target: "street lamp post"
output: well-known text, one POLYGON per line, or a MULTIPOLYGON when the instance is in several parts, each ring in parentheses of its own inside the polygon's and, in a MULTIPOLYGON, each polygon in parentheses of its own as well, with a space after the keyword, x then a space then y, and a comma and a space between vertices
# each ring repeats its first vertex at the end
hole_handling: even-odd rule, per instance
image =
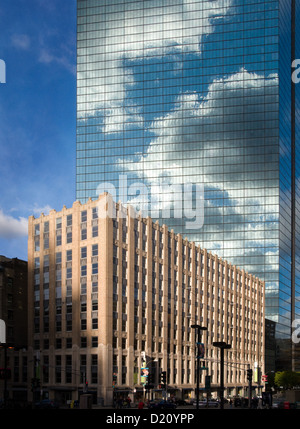
POLYGON ((230 349, 231 347, 231 345, 226 343, 227 342, 213 342, 213 346, 220 348, 221 357, 220 368, 220 408, 223 409, 224 407, 224 350, 226 349, 230 349))
POLYGON ((200 325, 194 324, 195 325, 191 325, 191 327, 197 330, 197 381, 196 404, 197 409, 199 409, 199 387, 200 369, 200 359, 201 355, 200 351, 201 341, 201 330, 207 330, 207 328, 205 327, 201 327, 200 325))

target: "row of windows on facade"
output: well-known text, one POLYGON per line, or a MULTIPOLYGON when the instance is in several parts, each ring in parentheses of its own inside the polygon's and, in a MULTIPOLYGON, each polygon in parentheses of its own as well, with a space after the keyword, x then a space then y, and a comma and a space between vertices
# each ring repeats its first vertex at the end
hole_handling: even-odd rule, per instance
MULTIPOLYGON (((239 324, 236 329, 235 343, 241 345, 255 347, 259 345, 259 338, 262 337, 262 322, 256 331, 256 326, 252 325, 254 319, 244 316, 245 324, 244 328, 239 324)), ((183 326, 181 330, 181 336, 176 323, 174 324, 173 335, 169 324, 168 331, 168 338, 176 340, 181 339, 182 343, 192 341, 192 330, 189 326, 189 322, 187 322, 187 326, 183 326)), ((127 332, 128 328, 127 319, 126 315, 123 315, 122 319, 113 318, 113 330, 117 332, 119 325, 122 332, 127 332)), ((148 329, 146 317, 141 318, 141 328, 140 331, 137 318, 135 316, 134 327, 134 332, 137 333, 145 334, 148 329)), ((163 329, 162 320, 157 327, 152 320, 152 337, 163 338, 163 329)), ((113 338, 113 347, 115 348, 119 346, 126 350, 127 338, 118 339, 115 335, 113 338)), ((221 331, 217 335, 218 340, 223 340, 228 336, 225 331, 224 321, 218 321, 218 327, 221 331)), ((153 338, 152 341, 152 351, 162 352, 162 344, 153 338)), ((67 317, 71 314, 67 312, 66 317, 65 331, 72 332, 72 319, 67 317)), ((49 317, 43 316, 43 333, 49 332, 49 317)), ((56 332, 62 332, 62 320, 56 315, 56 332)), ((87 324, 87 319, 81 319, 80 324, 81 331, 85 331, 88 329, 87 324)), ((98 330, 98 319, 91 319, 91 330, 98 330)), ((40 320, 37 316, 35 319, 35 333, 40 333, 40 320)), ((87 337, 82 337, 81 343, 81 347, 86 347, 87 337)), ((97 347, 96 342, 97 337, 92 337, 92 347, 97 347)), ((138 350, 138 339, 134 339, 134 350, 138 350)), ((86 307, 84 303, 81 311, 86 311, 86 307)), ((212 327, 210 335, 215 336, 212 327)), ((210 319, 207 319, 207 325, 210 326, 210 319)), ((211 326, 214 327, 214 321, 212 318, 211 326)), ((172 352, 176 353, 176 344, 172 352)), ((98 305, 94 303, 94 310, 98 305)), ((170 344, 167 349, 170 353, 170 344)))
MULTIPOLYGON (((178 345, 168 342, 167 347, 167 352, 176 355, 179 350, 181 351, 182 355, 190 356, 192 351, 191 340, 185 341, 182 336, 182 343, 178 345)), ((83 349, 88 347, 90 340, 90 345, 93 349, 98 347, 98 337, 93 335, 89 341, 87 337, 83 336, 80 339, 80 348, 83 349)), ((56 338, 55 349, 58 350, 63 348, 70 349, 72 348, 72 338, 69 337, 64 339, 56 338)), ((115 349, 127 350, 127 339, 123 337, 118 338, 118 337, 114 335, 112 345, 114 350, 115 349)), ((151 351, 160 353, 163 352, 163 346, 161 342, 156 342, 153 338, 151 341, 151 351)), ((144 350, 146 346, 146 341, 135 338, 134 341, 134 350, 144 350)), ((258 343, 254 340, 245 340, 244 342, 245 350, 249 350, 247 348, 249 345, 254 346, 258 343)), ((43 341, 43 350, 49 350, 49 339, 45 338, 43 341)), ((41 346, 40 340, 34 340, 34 349, 39 350, 41 346)), ((237 339, 237 343, 241 341, 241 335, 237 339)), ((212 356, 212 350, 206 352, 212 356)), ((240 353, 236 354, 239 359, 241 358, 240 353)))
MULTIPOLYGON (((157 242, 159 243, 158 250, 160 259, 163 257, 163 249, 164 237, 163 233, 152 227, 152 249, 154 254, 157 248, 157 242)), ((191 252, 190 246, 183 243, 182 246, 182 257, 184 263, 187 260, 188 265, 192 263, 191 252)), ((146 226, 142 221, 141 223, 142 249, 146 251, 147 242, 146 226)), ((44 235, 46 235, 44 242, 44 248, 49 249, 49 222, 44 222, 44 235)), ((39 247, 40 224, 36 224, 35 229, 36 251, 40 250, 39 247)), ((199 251, 195 251, 195 258, 196 264, 200 262, 203 265, 204 254, 199 251)), ((174 249, 175 266, 178 262, 178 241, 174 240, 174 249)), ((138 222, 135 223, 135 244, 137 248, 140 234, 138 230, 138 222)), ((120 231, 118 227, 118 222, 114 220, 113 224, 114 226, 113 233, 115 239, 120 231)), ((126 242, 128 230, 127 226, 123 224, 122 233, 122 239, 126 242)), ((171 262, 171 237, 169 233, 168 238, 168 254, 169 262, 171 262)), ((207 266, 209 268, 211 264, 213 270, 215 262, 213 258, 207 258, 207 266)), ((72 215, 67 215, 67 227, 72 227, 72 215)), ((92 236, 98 236, 98 225, 94 225, 92 232, 92 236)), ((72 243, 72 233, 70 230, 67 234, 66 242, 72 243)), ((62 219, 58 218, 56 222, 57 229, 61 231, 62 219)), ((86 222, 87 216, 87 211, 81 212, 82 222, 86 222)), ((97 219, 97 208, 93 208, 93 219, 97 219)), ((223 276, 225 271, 225 266, 220 264, 219 265, 219 274, 223 268, 223 276)), ((82 239, 86 239, 87 229, 82 229, 83 234, 82 239)), ((57 245, 61 245, 61 235, 57 235, 57 245)), ((96 256, 97 249, 93 247, 92 250, 92 256, 96 256)), ((114 258, 117 253, 114 247, 114 258)), ((234 275, 233 269, 230 276, 234 275)), ((87 257, 81 254, 81 258, 87 257)), ((230 275, 230 269, 228 269, 228 275, 230 275)), ((237 280, 239 276, 239 273, 237 273, 237 280)), ((70 257, 67 253, 67 258, 71 258, 70 257)), ((83 247, 81 252, 85 251, 83 247)), ((56 255, 60 255, 59 251, 56 255)))
MULTIPOLYGON (((79 376, 79 383, 82 384, 87 381, 92 384, 98 384, 98 354, 90 354, 90 363, 89 380, 87 380, 88 365, 86 355, 80 355, 80 371, 76 371, 73 367, 73 360, 71 355, 65 355, 64 357, 60 355, 55 355, 55 366, 50 365, 50 359, 48 355, 43 355, 40 363, 41 367, 41 377, 42 383, 49 383, 50 379, 50 370, 54 371, 54 379, 56 383, 74 383, 74 378, 79 376)), ((21 365, 19 357, 14 357, 12 377, 13 382, 22 382, 26 383, 28 380, 28 359, 24 355, 21 365)), ((122 358, 121 367, 117 365, 118 356, 114 354, 114 362, 112 380, 115 384, 126 384, 127 380, 127 373, 128 369, 125 355, 122 358), (117 378, 120 373, 120 379, 117 378)), ((181 379, 181 384, 188 383, 196 383, 196 373, 194 381, 191 380, 191 362, 182 360, 181 379)), ((235 382, 243 382, 245 379, 245 372, 240 370, 235 370, 229 369, 225 375, 228 382, 235 380, 235 382)), ((173 383, 175 384, 179 382, 178 377, 177 360, 173 361, 173 382, 171 379, 170 371, 168 371, 168 383, 173 383)), ((137 361, 135 361, 134 372, 134 384, 140 385, 140 370, 137 361)), ((215 372, 217 377, 220 375, 211 368, 209 372, 213 378, 215 372)), ((200 383, 204 382, 204 376, 200 376, 200 383)), ((11 367, 10 359, 8 359, 8 366, 11 367)), ((161 359, 160 360, 159 368, 162 366, 161 359)), ((208 363, 209 367, 212 364, 208 363)))
MULTIPOLYGON (((137 263, 138 256, 136 253, 135 258, 135 277, 134 281, 135 295, 138 291, 139 287, 139 281, 141 280, 144 286, 147 282, 146 256, 142 256, 142 272, 140 272, 140 267, 137 263)), ((154 262, 152 274, 152 286, 154 287, 158 277, 158 287, 162 291, 163 283, 163 264, 154 262), (158 275, 155 270, 156 264, 158 267, 158 275)), ((122 282, 122 294, 126 297, 127 283, 127 253, 125 249, 122 249, 122 258, 123 256, 122 271, 123 275, 122 282)), ((49 289, 49 255, 44 255, 43 268, 43 283, 44 289, 49 289)), ((56 278, 57 286, 62 286, 58 283, 62 280, 62 271, 61 266, 62 256, 62 252, 56 252, 56 278)), ((96 262, 98 254, 98 244, 92 244, 91 254, 93 259, 92 268, 92 275, 98 275, 98 262, 96 262)), ((66 280, 72 280, 72 248, 66 251, 66 260, 67 264, 66 271, 66 280)), ((189 295, 192 284, 192 276, 182 272, 182 289, 184 294, 186 290, 189 295)), ((35 270, 34 279, 35 290, 38 290, 40 283, 40 258, 36 257, 34 261, 35 270)), ((87 276, 87 266, 86 262, 87 252, 87 247, 81 247, 81 258, 84 262, 84 264, 81 263, 80 273, 82 278, 87 276)), ((229 269, 227 273, 230 277, 230 284, 233 291, 235 285, 237 292, 242 286, 241 277, 237 273, 237 282, 234 281, 234 272, 229 269)), ((114 257, 113 284, 114 294, 118 294, 119 279, 117 275, 118 258, 114 257)), ((259 290, 257 290, 246 281, 245 288, 247 296, 254 298, 257 293, 260 298, 264 294, 259 290)), ((178 271, 173 270, 173 285, 176 295, 179 279, 178 271)), ((214 261, 208 259, 207 264, 207 268, 212 270, 212 275, 211 279, 214 283, 215 278, 214 261)), ((223 286, 225 286, 225 267, 219 266, 219 277, 223 277, 223 286)), ((202 292, 203 286, 203 280, 196 279, 195 294, 199 287, 202 292)), ((171 281, 171 270, 169 267, 168 274, 168 287, 170 293, 171 281)), ((81 283, 82 289, 81 293, 84 294, 86 290, 86 282, 81 283)), ((93 292, 97 292, 97 282, 93 282, 93 292)), ((201 274, 204 278, 204 268, 202 268, 201 274)), ((116 246, 114 246, 114 254, 117 254, 116 246)), ((214 294, 212 288, 212 296, 214 294)), ((218 294, 221 294, 219 289, 218 294)))
MULTIPOLYGON (((152 229, 152 248, 157 250, 157 244, 156 235, 157 235, 159 244, 158 249, 160 259, 163 257, 163 241, 164 235, 159 231, 152 229)), ((182 262, 187 264, 187 269, 191 270, 192 259, 191 248, 182 243, 182 262)), ((201 276, 204 277, 204 257, 203 253, 196 251, 195 256, 195 262, 196 270, 198 270, 199 262, 202 265, 201 276)), ((211 281, 215 281, 215 261, 209 257, 207 259, 207 274, 211 269, 212 275, 211 281)), ((44 255, 44 283, 49 283, 49 274, 47 268, 49 265, 49 255, 44 255)), ((225 285, 225 264, 219 264, 218 269, 218 273, 219 277, 223 277, 223 285, 225 285)), ((117 246, 113 247, 114 276, 116 273, 116 266, 118 265, 117 250, 117 246)), ((178 242, 174 239, 174 264, 178 265, 178 242)), ((147 238, 146 235, 146 225, 142 223, 143 248, 146 249, 147 238)), ((168 261, 170 266, 172 257, 171 246, 171 238, 168 234, 168 261)), ((38 284, 39 258, 35 258, 35 283, 38 284)), ((98 256, 98 244, 93 244, 91 255, 93 259, 98 256)), ((234 281, 234 271, 228 267, 227 274, 231 282, 232 288, 234 281)), ((81 277, 87 276, 87 264, 81 264, 81 277)), ((87 247, 81 247, 81 260, 87 258, 87 247)), ((66 251, 66 262, 72 262, 72 249, 66 251)), ((135 258, 135 276, 139 277, 138 268, 138 256, 136 253, 135 258)), ((143 271, 143 277, 146 273, 146 258, 143 256, 141 260, 143 271)), ((56 252, 56 264, 59 265, 62 260, 62 256, 61 252, 56 252)), ((126 270, 127 259, 125 250, 123 249, 122 257, 123 261, 123 266, 126 270)), ((98 265, 95 261, 92 265, 92 274, 98 274, 98 265)), ((69 265, 67 269, 66 279, 72 279, 72 269, 69 265)), ((241 287, 242 276, 238 271, 236 281, 241 287)), ((139 231, 135 230, 135 243, 138 247, 139 231)), ((123 228, 123 238, 126 240, 127 229, 126 224, 123 228)), ((159 280, 162 281, 162 266, 160 263, 159 268, 159 280)), ((118 231, 117 222, 114 220, 114 237, 118 231)), ((61 270, 57 269, 57 280, 61 280, 61 270)), ((175 279, 178 283, 178 273, 174 270, 175 279)), ((44 230, 48 231, 49 224, 45 223, 44 230)), ((153 278, 155 279, 157 273, 153 272, 153 278)), ((39 225, 37 225, 37 231, 39 231, 39 225)), ((69 218, 69 223, 73 222, 69 218)), ((190 282, 190 276, 187 281, 190 282)), ((246 285, 248 280, 246 276, 246 285)))
MULTIPOLYGON (((140 18, 147 10, 150 14, 152 10, 156 16, 157 11, 165 10, 163 6, 159 3, 155 4, 152 2, 147 3, 140 0, 125 0, 121 2, 118 0, 113 0, 105 4, 98 0, 78 0, 77 5, 77 11, 79 16, 88 14, 88 12, 92 15, 96 15, 108 13, 110 14, 114 12, 117 13, 131 11, 133 19, 135 17, 138 10, 141 13, 140 18)), ((195 11, 199 8, 199 11, 208 10, 220 11, 224 12, 224 6, 219 3, 212 5, 210 0, 189 0, 185 1, 169 2, 171 1, 165 2, 166 11, 170 11, 170 4, 172 9, 175 13, 181 13, 183 9, 183 5, 190 6, 187 10, 195 11)), ((235 3, 236 7, 231 7, 235 11, 238 5, 243 6, 243 10, 247 11, 251 11, 254 4, 256 5, 257 10, 264 11, 265 5, 258 0, 239 0, 235 3)), ((278 1, 273 1, 269 0, 270 8, 278 9, 278 1)))
MULTIPOLYGON (((114 17, 113 14, 98 15, 98 23, 94 17, 93 22, 87 23, 78 23, 77 30, 80 35, 85 32, 90 33, 93 37, 96 32, 99 39, 103 38, 106 46, 110 44, 117 44, 118 39, 122 50, 125 47, 120 43, 120 39, 126 42, 126 47, 135 45, 137 40, 127 39, 123 39, 127 36, 141 37, 144 35, 143 41, 160 40, 158 47, 161 47, 161 41, 170 39, 174 41, 174 29, 165 22, 163 22, 165 12, 161 9, 159 14, 142 18, 144 22, 137 25, 136 19, 133 22, 129 19, 120 21, 120 15, 118 12, 114 17), (104 18, 106 23, 109 23, 109 28, 103 28, 104 18), (110 37, 106 38, 109 31, 110 37), (149 24, 151 25, 147 25, 147 17, 149 24), (158 22, 160 17, 161 22, 158 22), (155 23, 152 22, 155 18, 155 23), (114 36, 114 29, 116 34, 114 36)), ((221 24, 222 35, 234 31, 238 32, 246 38, 250 31, 252 35, 255 30, 258 36, 261 29, 268 28, 273 28, 272 34, 278 34, 278 13, 276 10, 263 13, 252 12, 248 14, 242 13, 231 16, 234 18, 242 19, 242 22, 228 23, 225 25, 221 24)), ((195 37, 199 36, 199 27, 205 33, 209 31, 206 18, 202 23, 197 16, 192 19, 190 14, 186 15, 182 12, 180 17, 178 13, 173 15, 172 26, 176 22, 181 25, 183 19, 186 24, 182 35, 183 44, 193 44, 189 37, 195 37)), ((220 32, 217 21, 215 32, 220 32)), ((145 49, 153 47, 145 44, 145 49)), ((88 19, 88 15, 87 18, 78 18, 82 21, 88 19)), ((171 22, 172 14, 168 15, 171 22)))
MULTIPOLYGON (((73 222, 73 216, 74 215, 70 214, 66 216, 66 227, 68 227, 72 226, 73 222)), ((56 217, 56 230, 58 230, 62 229, 62 224, 63 220, 62 217, 58 217, 57 219, 56 217)), ((40 235, 40 225, 42 225, 38 223, 34 225, 34 235, 36 236, 40 235)), ((87 221, 87 210, 83 210, 82 212, 81 210, 81 221, 82 223, 87 221)), ((93 207, 92 210, 92 219, 98 219, 98 214, 97 207, 93 207)), ((49 233, 49 221, 47 221, 43 223, 43 232, 45 233, 49 233)))
MULTIPOLYGON (((62 252, 56 252, 55 257, 55 262, 58 270, 61 265, 63 260, 62 257, 62 252)), ((98 255, 98 244, 97 243, 91 245, 91 257, 95 259, 98 255)), ((50 262, 50 256, 46 254, 47 255, 43 255, 43 269, 45 272, 45 269, 49 268, 50 262)), ((65 253, 65 259, 66 263, 71 262, 72 262, 72 249, 67 249, 65 253)), ((39 272, 40 266, 40 257, 35 257, 34 260, 34 268, 36 273, 39 272)), ((86 246, 82 247, 81 247, 80 251, 81 259, 83 259, 87 258, 87 247, 86 246)))
MULTIPOLYGON (((158 250, 158 255, 161 259, 163 256, 163 234, 155 229, 152 229, 152 250, 154 255, 157 250, 157 242, 159 243, 158 250), (158 238, 155 238, 155 234, 157 234, 158 238)), ((128 230, 127 226, 123 224, 122 234, 119 229, 116 220, 114 223, 113 235, 116 240, 118 233, 122 235, 123 242, 126 242, 128 230)), ((44 222, 44 248, 45 250, 49 249, 49 222, 44 222)), ((35 251, 40 251, 40 242, 39 238, 40 230, 40 223, 35 226, 35 251)), ((142 250, 146 251, 147 247, 146 224, 142 223, 142 250)), ((191 253, 190 247, 183 245, 182 248, 182 257, 185 262, 185 251, 188 252, 188 261, 190 265, 192 261, 190 253, 191 253)), ((92 228, 92 237, 98 237, 98 225, 94 225, 92 228)), ((66 243, 72 243, 72 230, 66 233, 66 243)), ((84 240, 87 238, 87 229, 81 229, 81 239, 84 240)), ((56 236, 56 245, 58 246, 62 244, 62 234, 56 236)), ((175 264, 177 264, 178 258, 177 241, 174 241, 175 245, 175 264)), ((72 214, 67 217, 67 227, 72 227, 72 214)), ((135 244, 138 248, 139 231, 135 229, 135 244)), ((198 254, 203 260, 203 254, 196 252, 196 262, 198 262, 198 254)), ((169 260, 171 259, 171 255, 170 240, 168 250, 169 260)), ((58 219, 59 231, 61 228, 61 218, 58 219)), ((95 214, 93 209, 93 215, 97 214, 95 208, 95 214)), ((210 263, 210 259, 208 259, 208 267, 210 263)), ((215 264, 213 260, 211 264, 215 264)), ((82 259, 84 256, 80 255, 82 259)))
MULTIPOLYGON (((263 49, 269 51, 278 52, 278 34, 276 30, 274 32, 274 40, 269 38, 270 44, 266 43, 265 39, 256 34, 256 40, 254 34, 252 39, 248 39, 247 45, 242 43, 245 41, 241 38, 234 40, 225 39, 230 36, 232 29, 228 29, 228 31, 224 31, 223 35, 224 41, 221 48, 219 44, 212 40, 208 41, 204 39, 203 44, 207 49, 202 51, 202 56, 205 60, 213 56, 216 58, 229 57, 239 57, 238 51, 234 52, 233 49, 239 50, 242 55, 248 56, 257 54, 261 54, 263 49)), ((77 52, 78 56, 108 53, 115 48, 119 50, 121 49, 120 39, 130 33, 130 30, 122 34, 122 30, 117 28, 109 30, 111 34, 109 38, 105 37, 105 29, 101 32, 98 27, 96 34, 100 36, 95 39, 95 33, 87 34, 79 34, 79 42, 77 46, 77 52), (107 52, 103 52, 106 47, 107 52), (121 34, 117 35, 118 31, 121 34), (92 36, 90 37, 83 37, 85 36, 92 36), (119 45, 117 45, 119 39, 119 45)), ((148 40, 167 40, 167 32, 158 31, 157 33, 154 28, 152 33, 148 32, 147 28, 143 28, 144 31, 139 31, 139 34, 143 33, 145 39, 142 41, 147 43, 148 40)), ((155 61, 160 62, 161 66, 159 72, 168 61, 168 56, 170 64, 175 62, 170 51, 165 53, 164 58, 166 59, 166 63, 162 63, 160 57, 155 61)), ((190 29, 186 29, 185 34, 187 35, 188 32, 195 33, 194 29, 192 26, 190 29)), ((145 44, 145 57, 150 52, 145 44)), ((199 64, 199 60, 193 58, 194 62, 199 64)), ((83 33, 87 30, 79 31, 79 33, 83 33)), ((120 74, 120 69, 116 72, 120 74)), ((134 63, 133 67, 137 66, 134 63)), ((185 46, 189 45, 187 42, 185 46)))

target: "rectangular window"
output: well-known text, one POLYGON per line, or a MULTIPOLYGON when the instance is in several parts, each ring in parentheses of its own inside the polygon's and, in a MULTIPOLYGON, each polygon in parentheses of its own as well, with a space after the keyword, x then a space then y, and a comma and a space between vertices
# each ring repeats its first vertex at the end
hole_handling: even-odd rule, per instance
POLYGON ((92 347, 98 347, 98 337, 94 337, 93 335, 92 340, 92 347))
POLYGON ((81 221, 82 223, 87 221, 87 211, 85 210, 81 212, 81 221))
POLYGON ((82 229, 81 232, 81 240, 86 240, 87 238, 87 229, 82 229))
POLYGON ((92 264, 92 274, 98 274, 98 263, 94 263, 96 264, 92 264))
POLYGON ((97 237, 98 235, 98 225, 94 226, 92 228, 92 237, 97 237))
POLYGON ((67 268, 66 274, 66 278, 69 279, 73 278, 72 277, 72 268, 67 268))
POLYGON ((65 375, 65 379, 66 383, 72 383, 72 355, 66 355, 66 362, 65 375))
POLYGON ((67 319, 66 324, 66 331, 70 331, 68 332, 72 331, 72 319, 70 318, 71 319, 67 319))
POLYGON ((72 226, 72 215, 67 215, 67 227, 70 226, 72 226))
POLYGON ((57 383, 61 383, 61 356, 56 356, 55 361, 55 382, 57 383))
POLYGON ((72 250, 67 250, 66 253, 66 258, 67 262, 73 261, 72 260, 72 250))
POLYGON ((95 208, 92 208, 92 219, 97 219, 98 217, 98 211, 97 207, 93 207, 95 208))
POLYGON ((56 252, 56 264, 61 264, 62 260, 62 253, 60 252, 56 252))
POLYGON ((83 277, 87 276, 87 267, 88 266, 84 265, 82 266, 81 267, 81 277, 83 277))
POLYGON ((94 244, 92 247, 92 256, 98 256, 98 244, 94 244))
POLYGON ((44 250, 50 249, 49 248, 49 238, 47 237, 48 238, 44 238, 44 250))
POLYGON ((62 244, 62 236, 61 235, 57 235, 56 238, 56 246, 61 246, 62 244))
POLYGON ((40 251, 40 240, 38 236, 36 237, 35 238, 34 243, 34 247, 35 251, 40 251))
POLYGON ((81 283, 81 295, 86 295, 87 291, 87 284, 85 283, 81 283))

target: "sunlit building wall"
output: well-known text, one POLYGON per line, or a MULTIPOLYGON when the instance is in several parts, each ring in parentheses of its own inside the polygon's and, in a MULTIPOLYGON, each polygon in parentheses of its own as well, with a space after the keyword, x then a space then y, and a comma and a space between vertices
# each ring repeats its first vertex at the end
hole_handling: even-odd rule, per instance
MULTIPOLYGON (((201 371, 200 386, 205 387, 205 375, 211 376, 211 394, 217 398, 220 381, 220 354, 213 342, 224 341, 231 345, 225 356, 225 378, 226 396, 246 396, 248 383, 246 373, 247 368, 258 369, 264 374, 264 351, 265 333, 264 314, 265 292, 263 281, 210 253, 148 217, 135 216, 133 208, 114 203, 111 196, 104 194, 97 200, 90 200, 84 204, 76 201, 72 207, 58 212, 52 210, 49 215, 29 218, 29 251, 28 255, 29 277, 29 358, 30 364, 28 380, 31 381, 38 367, 39 389, 44 395, 61 402, 78 399, 86 390, 94 396, 94 403, 104 401, 106 405, 112 405, 113 398, 128 395, 135 401, 144 396, 144 381, 141 377, 144 355, 154 377, 154 397, 163 397, 159 375, 162 370, 167 372, 168 395, 186 399, 195 397, 196 377, 196 333, 192 325, 198 324, 206 328, 201 338, 205 351, 201 364, 206 370, 201 371), (104 216, 108 207, 115 209, 114 216, 104 216)), ((254 384, 256 394, 260 393, 263 386, 260 378, 254 384)))

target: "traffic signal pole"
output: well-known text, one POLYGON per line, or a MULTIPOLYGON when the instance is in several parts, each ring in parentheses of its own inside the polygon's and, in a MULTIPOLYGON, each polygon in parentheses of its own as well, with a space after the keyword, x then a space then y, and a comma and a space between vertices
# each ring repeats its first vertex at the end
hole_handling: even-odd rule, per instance
POLYGON ((220 408, 223 409, 224 409, 224 350, 226 349, 230 349, 231 347, 231 345, 226 343, 227 342, 213 342, 213 346, 218 347, 220 350, 221 357, 220 368, 220 408))
POLYGON ((165 392, 165 398, 167 398, 167 380, 166 371, 162 371, 160 375, 160 381, 163 388, 164 386, 165 392))
POLYGON ((252 369, 250 369, 250 365, 248 365, 247 373, 248 385, 248 403, 248 407, 251 408, 251 404, 252 388, 252 369))
POLYGON ((196 401, 196 405, 197 411, 199 408, 199 392, 200 372, 200 361, 201 355, 200 351, 201 343, 201 330, 207 330, 207 328, 196 324, 194 325, 191 326, 191 327, 197 330, 197 375, 197 382, 196 401))

